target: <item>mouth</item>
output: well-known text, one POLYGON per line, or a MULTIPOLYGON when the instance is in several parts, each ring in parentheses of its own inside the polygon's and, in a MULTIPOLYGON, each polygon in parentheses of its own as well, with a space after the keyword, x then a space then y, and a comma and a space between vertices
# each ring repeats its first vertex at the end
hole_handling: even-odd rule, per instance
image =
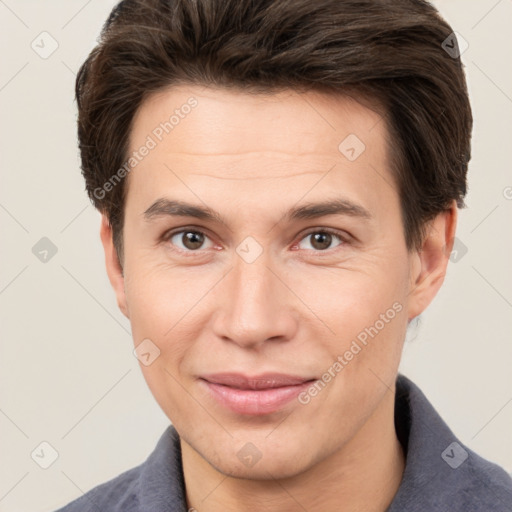
POLYGON ((314 382, 315 378, 273 373, 269 373, 256 376, 248 376, 236 373, 220 373, 200 377, 199 383, 208 390, 211 397, 222 406, 238 414, 259 416, 272 413, 280 410, 314 382))

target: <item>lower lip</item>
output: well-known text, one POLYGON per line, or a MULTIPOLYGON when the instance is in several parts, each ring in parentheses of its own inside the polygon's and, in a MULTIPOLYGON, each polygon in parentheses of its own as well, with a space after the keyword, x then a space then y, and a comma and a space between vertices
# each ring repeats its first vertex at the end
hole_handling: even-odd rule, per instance
POLYGON ((243 390, 219 384, 212 383, 200 378, 200 382, 208 388, 212 396, 222 405, 239 414, 254 415, 263 415, 278 411, 295 398, 303 391, 312 385, 313 381, 308 381, 301 384, 258 390, 243 390))

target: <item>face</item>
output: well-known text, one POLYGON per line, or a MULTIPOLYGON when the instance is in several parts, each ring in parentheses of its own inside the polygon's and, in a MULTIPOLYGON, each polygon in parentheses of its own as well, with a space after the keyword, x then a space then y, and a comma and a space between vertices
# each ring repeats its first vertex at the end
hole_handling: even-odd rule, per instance
POLYGON ((141 369, 152 392, 186 444, 221 473, 258 479, 297 474, 345 447, 378 410, 395 378, 408 321, 424 309, 438 288, 429 280, 438 274, 416 253, 406 250, 397 189, 388 165, 385 121, 374 111, 351 98, 289 91, 262 95, 191 86, 171 89, 148 98, 136 114, 130 139, 130 151, 145 152, 129 174, 125 207, 123 276, 116 265, 106 221, 102 228, 109 274, 121 308, 131 322, 135 346, 143 343, 141 369), (212 215, 196 214, 201 208, 212 215))

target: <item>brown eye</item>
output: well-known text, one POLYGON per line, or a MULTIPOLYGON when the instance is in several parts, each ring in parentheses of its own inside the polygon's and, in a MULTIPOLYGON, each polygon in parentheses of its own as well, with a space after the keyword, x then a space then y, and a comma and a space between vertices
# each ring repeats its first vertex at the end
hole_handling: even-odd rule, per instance
POLYGON ((183 230, 168 234, 165 238, 168 241, 178 249, 185 252, 196 251, 200 249, 204 249, 209 247, 204 247, 205 241, 210 239, 205 234, 199 231, 187 229, 189 230, 183 230))
POLYGON ((322 250, 328 249, 332 242, 332 236, 328 233, 316 233, 312 235, 311 244, 315 249, 322 250))
POLYGON ((182 236, 181 241, 185 247, 192 250, 200 248, 204 241, 204 236, 202 233, 187 231, 182 236))
MULTIPOLYGON (((316 230, 318 231, 313 231, 307 234, 302 240, 307 240, 308 238, 311 240, 310 244, 311 248, 317 251, 324 251, 333 248, 331 246, 334 240, 337 239, 341 242, 336 245, 342 245, 345 241, 342 236, 336 233, 329 230, 316 230)), ((309 249, 308 247, 300 247, 302 248, 309 249)))

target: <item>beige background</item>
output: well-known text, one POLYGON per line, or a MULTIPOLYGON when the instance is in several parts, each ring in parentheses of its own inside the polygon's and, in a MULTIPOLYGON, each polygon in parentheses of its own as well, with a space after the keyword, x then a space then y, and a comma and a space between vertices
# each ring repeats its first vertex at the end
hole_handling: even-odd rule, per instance
MULTIPOLYGON (((133 354, 129 322, 119 312, 105 272, 99 236, 99 215, 88 202, 80 173, 75 131, 76 106, 73 99, 75 72, 94 45, 100 28, 115 2, 100 0, 0 0, 2 64, 0 71, 0 162, 2 185, 0 191, 1 258, 0 273, 1 342, 0 367, 0 512, 51 511, 99 484, 144 461, 168 423, 148 390, 133 354), (30 456, 46 440, 58 453, 58 459, 47 469, 42 469, 30 456), (42 237, 48 237, 58 250, 43 264, 31 250, 42 237), (30 46, 46 37, 40 52, 51 50, 52 38, 59 44, 55 52, 44 60, 30 46), (52 36, 38 36, 45 30, 52 36)), ((512 472, 512 336, 512 274, 511 265, 512 175, 510 169, 510 135, 512 131, 512 69, 508 63, 511 38, 512 0, 446 0, 434 2, 444 16, 470 45, 463 55, 474 111, 473 158, 470 166, 468 208, 460 212, 458 238, 468 251, 451 264, 442 291, 408 337, 401 370, 420 386, 462 442, 512 472)), ((50 449, 43 446, 44 457, 47 463, 50 449)))

